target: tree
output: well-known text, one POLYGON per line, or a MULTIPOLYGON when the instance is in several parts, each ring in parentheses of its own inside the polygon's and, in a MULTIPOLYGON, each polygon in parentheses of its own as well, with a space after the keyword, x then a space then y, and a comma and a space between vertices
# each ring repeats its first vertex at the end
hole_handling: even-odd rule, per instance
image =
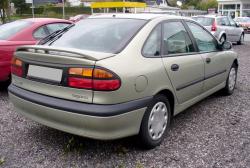
POLYGON ((217 0, 206 0, 208 1, 203 1, 198 4, 197 8, 203 10, 208 10, 210 8, 217 8, 218 4, 217 0))
POLYGON ((29 9, 29 5, 24 1, 26 0, 11 0, 12 4, 13 2, 16 9, 17 9, 17 13, 21 15, 23 14, 23 12, 29 9))
POLYGON ((0 15, 2 23, 5 23, 6 21, 6 14, 7 16, 6 12, 8 9, 9 5, 9 1, 7 0, 1 0, 0 3, 0 15))
POLYGON ((208 10, 208 8, 217 8, 218 4, 217 0, 185 0, 184 3, 183 8, 187 8, 186 9, 191 6, 192 6, 196 9, 203 10, 208 10))

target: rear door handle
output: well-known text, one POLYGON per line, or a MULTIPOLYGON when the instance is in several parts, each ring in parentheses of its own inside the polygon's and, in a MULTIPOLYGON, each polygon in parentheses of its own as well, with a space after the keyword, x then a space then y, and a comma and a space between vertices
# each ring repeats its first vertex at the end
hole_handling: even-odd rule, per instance
POLYGON ((206 63, 210 63, 211 62, 211 58, 206 58, 206 63))
POLYGON ((171 66, 171 70, 174 71, 178 71, 179 67, 179 65, 178 64, 174 64, 171 66))

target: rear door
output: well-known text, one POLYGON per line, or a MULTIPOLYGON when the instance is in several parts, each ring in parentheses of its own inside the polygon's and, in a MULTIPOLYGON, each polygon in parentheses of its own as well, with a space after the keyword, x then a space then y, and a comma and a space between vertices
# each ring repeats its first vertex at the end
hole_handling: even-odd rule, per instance
POLYGON ((227 36, 227 40, 230 41, 235 41, 235 36, 234 33, 235 35, 234 29, 231 25, 229 20, 228 17, 222 17, 222 25, 225 30, 227 36))
POLYGON ((196 49, 190 37, 183 24, 181 20, 175 20, 171 21, 167 21, 162 24, 163 31, 162 54, 162 59, 164 63, 167 73, 171 81, 177 97, 179 103, 181 104, 201 94, 203 86, 204 74, 204 63, 202 57, 196 51, 196 49))
POLYGON ((236 26, 238 25, 236 23, 232 18, 228 17, 231 27, 232 38, 232 42, 233 40, 235 42, 240 40, 240 37, 242 32, 242 28, 236 26))
POLYGON ((195 23, 194 22, 186 21, 186 23, 192 33, 193 36, 196 42, 199 52, 205 63, 205 80, 203 92, 204 90, 204 92, 215 87, 220 84, 226 80, 226 76, 227 62, 225 62, 227 55, 223 52, 217 49, 218 44, 216 39, 208 32, 202 27, 195 23))

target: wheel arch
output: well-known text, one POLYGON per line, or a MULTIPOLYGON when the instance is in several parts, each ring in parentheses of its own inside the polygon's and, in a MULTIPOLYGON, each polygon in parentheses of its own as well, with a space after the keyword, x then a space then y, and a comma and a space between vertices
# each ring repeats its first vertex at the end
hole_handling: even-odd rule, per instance
POLYGON ((225 40, 227 40, 227 37, 226 32, 221 32, 220 38, 218 39, 220 39, 224 36, 225 36, 225 40))
POLYGON ((168 89, 164 89, 160 91, 155 95, 160 94, 162 94, 166 96, 168 99, 170 104, 171 110, 171 118, 174 114, 175 101, 175 97, 173 93, 173 92, 168 89))
POLYGON ((237 67, 237 69, 239 65, 238 60, 237 58, 233 61, 233 65, 234 63, 237 67))

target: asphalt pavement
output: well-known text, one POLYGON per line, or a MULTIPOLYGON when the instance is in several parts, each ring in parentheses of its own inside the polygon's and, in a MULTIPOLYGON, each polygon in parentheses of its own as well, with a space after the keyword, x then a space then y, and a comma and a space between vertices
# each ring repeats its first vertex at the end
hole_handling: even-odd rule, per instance
MULTIPOLYGON (((174 118, 169 133, 163 142, 161 146, 151 150, 142 150, 137 147, 133 137, 114 141, 100 141, 84 138, 66 133, 41 125, 23 117, 15 112, 12 105, 9 100, 6 87, 1 86, 0 97, 0 167, 14 168, 19 167, 32 168, 47 167, 51 168, 58 167, 113 167, 132 167, 136 168, 149 167, 165 167, 182 168, 186 167, 217 168, 223 167, 242 168, 250 168, 250 62, 250 43, 245 42, 245 45, 234 45, 233 48, 239 55, 239 70, 237 88, 232 96, 223 96, 217 93, 209 97, 181 113, 174 118)), ((249 34, 246 39, 250 41, 249 34)))

